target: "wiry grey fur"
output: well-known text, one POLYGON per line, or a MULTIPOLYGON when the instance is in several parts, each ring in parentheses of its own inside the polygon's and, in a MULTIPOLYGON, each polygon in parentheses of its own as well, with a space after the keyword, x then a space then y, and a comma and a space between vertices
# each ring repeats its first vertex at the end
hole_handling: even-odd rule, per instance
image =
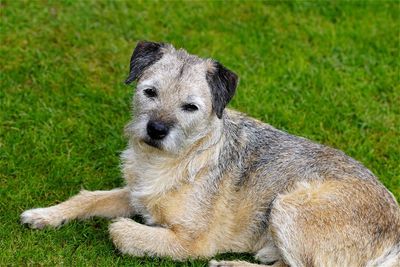
MULTIPOLYGON (((122 156, 125 187, 109 191, 83 192, 67 201, 52 207, 28 210, 21 215, 22 222, 34 228, 41 228, 47 225, 58 226, 64 221, 92 216, 127 217, 137 214, 144 218, 145 226, 127 218, 118 218, 110 226, 110 235, 115 245, 121 252, 135 256, 169 256, 176 260, 198 257, 208 257, 225 252, 253 252, 258 261, 276 266, 399 266, 400 258, 400 209, 394 197, 367 168, 342 152, 287 133, 237 112, 225 108, 235 91, 238 79, 237 75, 214 60, 200 58, 166 44, 139 42, 132 56, 127 83, 137 80, 132 121, 125 127, 129 143, 122 156), (168 125, 169 132, 165 137, 155 140, 149 135, 148 127, 151 120, 168 125), (150 95, 146 92, 149 88, 155 92, 150 95)), ((253 266, 244 262, 222 262, 211 261, 210 266, 253 266)))

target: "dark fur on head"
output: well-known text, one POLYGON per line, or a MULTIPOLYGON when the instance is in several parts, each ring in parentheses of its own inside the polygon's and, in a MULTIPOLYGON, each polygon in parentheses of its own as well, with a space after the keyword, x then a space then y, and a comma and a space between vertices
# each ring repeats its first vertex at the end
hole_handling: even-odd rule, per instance
POLYGON ((128 77, 125 81, 126 85, 131 83, 140 77, 146 68, 153 64, 161 58, 163 54, 160 48, 164 47, 164 43, 159 43, 144 41, 140 41, 137 45, 131 57, 130 64, 130 72, 128 77))
POLYGON ((222 118, 223 111, 226 106, 233 96, 235 92, 237 86, 238 80, 238 76, 215 60, 213 70, 208 71, 206 78, 211 90, 212 98, 212 105, 215 112, 218 118, 222 118))
MULTIPOLYGON (((238 81, 238 76, 218 62, 213 60, 213 67, 207 72, 206 77, 208 83, 210 87, 212 98, 212 107, 218 118, 222 119, 223 110, 234 95, 238 81)), ((135 48, 130 61, 130 72, 128 77, 124 83, 129 84, 139 78, 147 68, 159 60, 160 60, 163 55, 162 49, 167 44, 144 41, 140 41, 135 48)))

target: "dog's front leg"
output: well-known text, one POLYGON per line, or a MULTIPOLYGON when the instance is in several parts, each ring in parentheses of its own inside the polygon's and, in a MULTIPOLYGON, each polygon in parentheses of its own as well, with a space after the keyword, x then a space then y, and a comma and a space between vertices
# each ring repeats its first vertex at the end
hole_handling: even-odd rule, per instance
POLYGON ((56 227, 72 219, 82 219, 97 216, 112 218, 131 215, 133 213, 133 209, 130 204, 129 188, 121 188, 108 191, 90 191, 82 190, 79 194, 60 204, 45 208, 38 208, 25 211, 21 215, 21 221, 23 224, 27 224, 32 228, 40 229, 49 226, 56 227))
POLYGON ((109 227, 110 234, 114 244, 122 253, 134 256, 140 256, 147 255, 163 257, 170 257, 176 260, 184 259, 190 256, 182 244, 182 242, 172 230, 166 228, 149 226, 138 223, 130 219, 122 218, 118 218, 109 227))

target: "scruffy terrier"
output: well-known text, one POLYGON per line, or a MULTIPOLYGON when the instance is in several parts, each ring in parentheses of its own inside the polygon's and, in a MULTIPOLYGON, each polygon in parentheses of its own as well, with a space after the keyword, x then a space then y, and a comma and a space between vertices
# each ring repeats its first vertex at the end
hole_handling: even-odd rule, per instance
MULTIPOLYGON (((125 187, 109 191, 84 191, 64 202, 51 207, 26 210, 21 216, 21 221, 33 228, 56 227, 70 220, 97 216, 116 218, 110 225, 109 230, 114 244, 121 252, 135 256, 151 255, 182 260, 190 258, 209 258, 222 252, 251 252, 260 263, 276 266, 400 266, 400 208, 394 197, 368 169, 342 152, 281 131, 261 122, 225 108, 235 93, 238 76, 214 60, 200 58, 167 44, 142 41, 138 43, 131 58, 129 76, 125 83, 137 82, 133 105, 134 117, 125 129, 130 143, 122 155, 125 187), (146 223, 141 224, 129 218, 134 215, 141 215, 146 223)), ((211 266, 251 266, 254 264, 238 261, 210 261, 211 266)))

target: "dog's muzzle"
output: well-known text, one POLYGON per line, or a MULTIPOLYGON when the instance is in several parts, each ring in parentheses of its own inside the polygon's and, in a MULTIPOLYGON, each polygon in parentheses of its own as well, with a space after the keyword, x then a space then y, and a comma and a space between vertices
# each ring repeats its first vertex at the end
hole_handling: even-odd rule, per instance
POLYGON ((150 138, 154 140, 161 140, 166 136, 168 135, 169 131, 169 126, 166 124, 162 122, 156 121, 149 121, 147 125, 147 133, 150 138))

